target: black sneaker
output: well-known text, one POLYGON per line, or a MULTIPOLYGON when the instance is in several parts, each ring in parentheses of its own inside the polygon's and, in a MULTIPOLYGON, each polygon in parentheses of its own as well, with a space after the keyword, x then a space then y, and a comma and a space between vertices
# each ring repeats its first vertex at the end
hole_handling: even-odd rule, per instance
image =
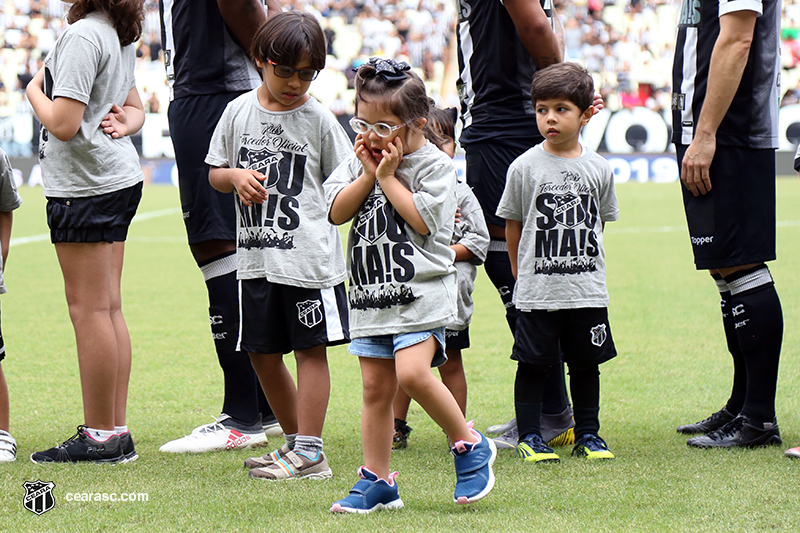
POLYGON ((725 407, 719 411, 714 413, 704 420, 692 424, 684 425, 677 427, 677 432, 684 434, 707 434, 721 428, 721 427, 730 422, 735 418, 735 414, 730 413, 725 407))
POLYGON ((736 447, 754 447, 772 445, 778 445, 782 443, 778 425, 774 418, 772 423, 754 424, 747 416, 739 415, 726 425, 706 435, 691 438, 686 442, 689 446, 702 448, 721 447, 725 448, 736 447))
POLYGON ((405 449, 408 445, 408 436, 412 430, 412 428, 406 424, 405 420, 395 419, 394 424, 394 434, 393 438, 392 449, 405 449))
POLYGON ((119 436, 115 435, 104 442, 99 442, 93 439, 86 431, 86 425, 79 425, 75 434, 63 443, 45 451, 33 453, 30 457, 33 463, 66 463, 87 462, 111 464, 121 462, 124 458, 119 436))
POLYGON ((122 462, 124 463, 136 461, 139 457, 137 452, 135 450, 134 444, 131 433, 129 431, 120 435, 119 434, 120 441, 120 445, 122 449, 123 458, 122 462))

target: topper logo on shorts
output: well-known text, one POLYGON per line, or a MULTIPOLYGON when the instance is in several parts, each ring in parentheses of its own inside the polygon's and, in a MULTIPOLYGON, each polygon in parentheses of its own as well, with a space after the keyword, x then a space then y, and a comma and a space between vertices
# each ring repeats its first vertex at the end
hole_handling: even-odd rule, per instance
POLYGON ((235 429, 231 429, 230 433, 229 433, 226 445, 227 450, 233 449, 248 442, 252 438, 248 435, 244 435, 235 429))
POLYGON ((705 244, 709 244, 713 243, 714 236, 709 236, 697 237, 691 236, 691 240, 692 244, 697 246, 701 246, 705 244))
POLYGON ((54 507, 55 503, 54 497, 52 491, 55 486, 54 482, 46 482, 39 480, 34 481, 27 481, 23 483, 26 493, 23 499, 23 506, 30 511, 40 516, 54 507))

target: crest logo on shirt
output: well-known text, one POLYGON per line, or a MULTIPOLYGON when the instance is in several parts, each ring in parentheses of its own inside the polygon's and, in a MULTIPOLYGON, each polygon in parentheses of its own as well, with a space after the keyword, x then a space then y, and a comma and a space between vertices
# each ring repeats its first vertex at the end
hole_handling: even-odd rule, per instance
POLYGON ((239 156, 239 165, 243 168, 257 171, 265 176, 264 187, 269 188, 276 184, 280 175, 277 170, 280 162, 283 158, 283 153, 279 152, 274 152, 264 149, 257 151, 253 151, 245 148, 241 148, 239 156), (269 171, 274 168, 274 172, 269 171))
POLYGON ((584 222, 586 216, 586 212, 582 204, 580 197, 569 192, 568 194, 554 195, 553 199, 557 205, 553 211, 553 215, 556 221, 569 228, 573 228, 584 222))
POLYGON ((387 232, 388 222, 386 211, 384 208, 386 202, 383 196, 373 195, 367 199, 361 212, 358 217, 354 230, 360 237, 372 245, 387 232))
POLYGON ((312 328, 321 322, 323 318, 321 307, 321 300, 307 300, 302 302, 298 302, 296 305, 298 309, 298 320, 308 328, 312 328))
POLYGON ((601 347, 607 339, 607 331, 606 324, 599 324, 590 329, 591 339, 591 343, 597 347, 601 347))

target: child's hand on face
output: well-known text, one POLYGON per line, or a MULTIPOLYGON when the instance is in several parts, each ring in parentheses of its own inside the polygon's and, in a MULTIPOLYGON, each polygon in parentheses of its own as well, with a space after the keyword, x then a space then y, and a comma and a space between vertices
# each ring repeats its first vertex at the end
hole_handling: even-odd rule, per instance
POLYGON ((257 171, 249 169, 236 169, 232 175, 231 180, 243 204, 248 207, 252 206, 255 203, 260 204, 264 202, 268 195, 267 189, 263 185, 264 175, 257 171))
POLYGON ((403 144, 401 138, 398 136, 388 143, 387 147, 388 148, 382 151, 383 157, 377 168, 375 175, 379 181, 389 176, 393 176, 401 161, 403 156, 403 144))
POLYGON ((362 135, 358 133, 354 146, 355 151, 357 158, 361 161, 365 174, 366 174, 374 179, 376 171, 378 167, 378 163, 371 153, 362 135))
POLYGON ((109 112, 101 122, 101 126, 104 132, 105 133, 116 139, 127 135, 128 130, 127 115, 124 109, 115 103, 109 112))

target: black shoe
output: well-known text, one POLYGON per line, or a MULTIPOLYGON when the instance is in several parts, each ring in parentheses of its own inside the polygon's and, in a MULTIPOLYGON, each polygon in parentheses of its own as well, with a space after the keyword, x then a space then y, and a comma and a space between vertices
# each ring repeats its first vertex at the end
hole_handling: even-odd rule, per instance
POLYGON ((677 433, 688 434, 706 434, 715 431, 731 421, 736 417, 732 414, 725 408, 724 408, 719 411, 714 413, 704 420, 691 424, 679 426, 677 429, 677 433))
POLYGON ((122 463, 132 462, 138 459, 138 454, 135 450, 134 444, 131 433, 129 432, 119 435, 120 441, 120 445, 122 449, 123 458, 122 463))
POLYGON ((754 424, 747 416, 739 415, 730 422, 717 430, 712 432, 707 435, 690 438, 687 442, 689 446, 702 448, 717 447, 727 448, 732 447, 754 447, 772 445, 778 445, 782 443, 777 422, 774 418, 772 423, 754 424))
POLYGON ((77 433, 61 444, 45 451, 33 453, 30 457, 33 463, 65 463, 88 462, 111 464, 121 462, 124 458, 119 436, 115 435, 104 442, 99 442, 93 439, 86 431, 86 425, 79 425, 77 429, 77 433))
POLYGON ((392 449, 405 449, 408 445, 408 436, 412 430, 412 428, 406 424, 405 420, 395 419, 394 424, 394 432, 392 449))

